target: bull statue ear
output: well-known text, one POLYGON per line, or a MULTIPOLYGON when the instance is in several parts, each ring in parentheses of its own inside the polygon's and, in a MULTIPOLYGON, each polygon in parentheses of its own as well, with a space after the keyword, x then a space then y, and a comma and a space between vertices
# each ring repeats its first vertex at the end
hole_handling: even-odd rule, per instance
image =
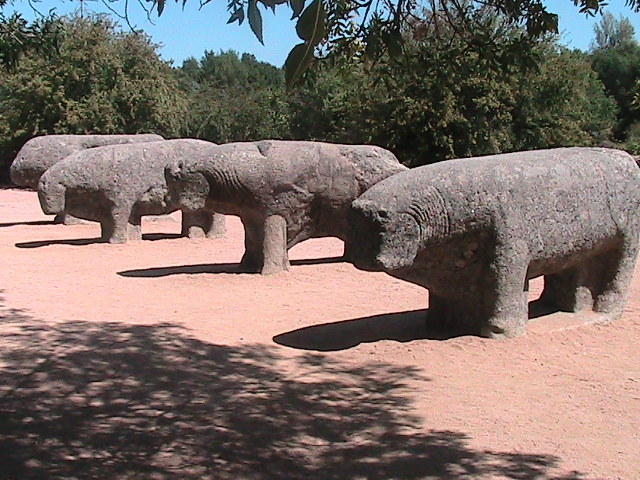
POLYGON ((386 270, 395 270, 412 265, 418 252, 420 237, 420 229, 415 219, 411 216, 407 214, 396 214, 388 218, 384 225, 381 251, 377 258, 378 263, 386 270))

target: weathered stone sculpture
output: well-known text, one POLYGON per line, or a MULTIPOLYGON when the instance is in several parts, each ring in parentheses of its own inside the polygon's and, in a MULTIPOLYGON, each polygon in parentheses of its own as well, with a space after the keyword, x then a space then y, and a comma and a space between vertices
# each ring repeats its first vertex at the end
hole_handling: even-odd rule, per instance
POLYGON ((616 149, 561 148, 441 162, 398 174, 375 185, 355 201, 349 214, 352 228, 344 253, 359 268, 385 272, 429 289, 429 323, 437 322, 448 330, 494 337, 512 337, 524 332, 528 317, 527 301, 528 279, 544 275, 545 287, 540 301, 557 310, 573 312, 590 310, 599 314, 600 321, 611 321, 623 311, 636 260, 640 222, 640 171, 630 155, 616 149))
POLYGON ((26 142, 17 155, 10 168, 10 177, 13 183, 18 186, 36 189, 40 178, 46 170, 61 160, 78 151, 108 145, 158 141, 165 140, 162 136, 154 134, 138 134, 136 135, 48 135, 36 137, 26 142))
POLYGON ((346 213, 352 201, 374 184, 391 175, 405 170, 392 153, 379 147, 359 145, 340 145, 316 142, 270 140, 251 143, 239 143, 220 145, 189 159, 176 161, 166 172, 167 180, 171 193, 183 211, 203 210, 239 216, 245 227, 245 253, 241 262, 244 269, 269 274, 288 269, 289 263, 287 250, 301 241, 314 237, 335 236, 345 240, 347 230, 346 213))
MULTIPOLYGON (((34 137, 25 143, 12 163, 10 169, 10 177, 13 183, 18 186, 36 189, 40 178, 48 168, 75 152, 86 149, 115 144, 122 144, 165 140, 162 136, 155 134, 132 134, 130 135, 49 135, 34 137)), ((80 220, 70 215, 58 215, 55 220, 57 223, 72 224, 80 223, 80 220)))
MULTIPOLYGON (((182 139, 98 147, 76 152, 52 166, 42 175, 38 187, 38 194, 41 206, 45 214, 70 214, 78 218, 100 222, 102 230, 102 239, 114 243, 124 243, 128 240, 141 240, 141 217, 145 215, 158 215, 170 213, 179 209, 169 195, 164 173, 165 167, 176 159, 187 159, 216 144, 201 140, 182 139)), ((212 237, 224 233, 224 217, 201 211, 183 213, 182 234, 194 237, 206 235, 212 237)))

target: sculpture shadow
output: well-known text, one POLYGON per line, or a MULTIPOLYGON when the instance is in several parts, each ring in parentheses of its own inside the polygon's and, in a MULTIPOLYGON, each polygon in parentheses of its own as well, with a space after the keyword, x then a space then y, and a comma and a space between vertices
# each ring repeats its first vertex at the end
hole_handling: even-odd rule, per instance
POLYGON ((39 220, 35 221, 13 222, 0 223, 0 228, 6 227, 21 226, 37 226, 54 225, 57 223, 53 220, 39 220))
POLYGON ((21 242, 14 244, 18 248, 23 248, 27 249, 32 248, 37 248, 55 245, 71 245, 78 246, 94 244, 99 243, 108 243, 107 241, 102 239, 98 237, 98 238, 67 239, 21 242))
POLYGON ((407 342, 422 339, 441 339, 437 333, 427 329, 425 319, 429 309, 423 309, 398 313, 384 314, 305 327, 275 336, 272 340, 281 345, 306 350, 323 351, 325 352, 343 350, 355 347, 362 343, 369 343, 384 340, 393 340, 401 342, 407 342))
POLYGON ((465 433, 452 431, 421 431, 419 419, 413 413, 413 392, 407 382, 428 380, 415 368, 380 363, 345 364, 325 355, 307 353, 294 358, 282 358, 275 347, 260 345, 229 346, 206 343, 192 337, 184 329, 171 325, 135 326, 106 322, 71 321, 49 324, 16 311, 0 314, 4 342, 0 354, 0 458, 3 478, 29 480, 62 478, 105 479, 145 478, 193 480, 210 479, 361 479, 483 478, 584 480, 582 473, 554 477, 551 472, 560 463, 559 457, 473 449, 465 433))
MULTIPOLYGON (((539 298, 529 302, 528 307, 529 316, 529 320, 535 320, 545 316, 550 315, 554 313, 565 311, 566 310, 560 310, 539 298)), ((569 311, 566 312, 570 313, 569 311)))
MULTIPOLYGON (((118 275, 125 277, 148 278, 154 278, 174 275, 193 274, 216 274, 225 273, 229 274, 252 273, 256 273, 254 270, 246 269, 239 263, 220 263, 216 264, 206 264, 184 265, 164 267, 157 267, 142 269, 135 269, 118 272, 118 275)), ((328 258, 309 259, 291 260, 290 265, 297 266, 327 264, 344 262, 343 257, 326 257, 328 258)))
MULTIPOLYGON (((416 340, 447 340, 468 335, 474 335, 474 333, 438 327, 441 323, 436 317, 427 322, 429 309, 416 310, 364 317, 305 327, 281 334, 273 337, 274 342, 284 346, 305 350, 319 351, 323 352, 345 350, 355 347, 362 343, 369 343, 385 340, 392 340, 400 342, 408 342, 416 340)), ((537 319, 559 311, 538 300, 529 302, 529 320, 537 319)))
POLYGON ((148 234, 142 234, 142 240, 149 241, 167 240, 183 238, 183 235, 178 233, 152 233, 148 234))
MULTIPOLYGON (((14 244, 18 248, 37 248, 55 245, 69 245, 80 246, 101 243, 107 243, 109 242, 99 237, 95 238, 71 239, 50 240, 23 242, 14 244)), ((173 239, 181 238, 183 235, 170 233, 155 233, 151 234, 142 234, 142 241, 153 241, 173 239)))

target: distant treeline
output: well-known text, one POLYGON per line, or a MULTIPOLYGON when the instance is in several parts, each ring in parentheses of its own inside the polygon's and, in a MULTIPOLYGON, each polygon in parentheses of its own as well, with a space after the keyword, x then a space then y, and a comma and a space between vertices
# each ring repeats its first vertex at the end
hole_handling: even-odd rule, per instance
MULTIPOLYGON (((415 166, 458 157, 571 145, 611 145, 636 153, 640 148, 640 115, 635 103, 640 62, 640 48, 629 21, 605 15, 596 29, 596 39, 590 53, 565 48, 552 36, 514 50, 511 39, 519 34, 518 28, 505 28, 502 22, 485 22, 463 35, 425 29, 418 22, 406 30, 404 52, 375 61, 349 60, 318 65, 298 89, 285 90, 283 69, 256 60, 254 55, 207 51, 201 59, 189 58, 179 68, 161 60, 156 47, 145 34, 121 31, 108 17, 66 17, 58 48, 54 53, 28 52, 15 67, 5 68, 0 77, 0 181, 8 182, 8 167, 22 144, 35 135, 70 133, 160 133, 167 138, 190 137, 222 143, 273 138, 375 144, 391 149, 405 165, 415 166), (490 34, 494 37, 495 46, 487 56, 469 47, 472 37, 490 34)), ((472 28, 461 22, 458 29, 472 28)))

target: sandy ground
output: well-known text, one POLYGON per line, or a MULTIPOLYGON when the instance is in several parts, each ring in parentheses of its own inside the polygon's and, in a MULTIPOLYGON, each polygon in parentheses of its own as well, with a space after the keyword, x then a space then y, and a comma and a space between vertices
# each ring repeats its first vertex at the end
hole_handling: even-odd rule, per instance
MULTIPOLYGON (((337 259, 342 253, 342 242, 332 239, 310 240, 292 249, 292 271, 268 277, 238 273, 235 267, 242 254, 242 227, 236 219, 228 218, 228 237, 216 240, 178 238, 180 216, 144 222, 145 241, 121 245, 98 243, 99 225, 56 226, 40 212, 35 192, 0 189, 0 339, 0 479, 76 478, 81 479, 408 479, 640 479, 640 276, 636 277, 625 316, 611 325, 565 328, 544 319, 533 321, 526 336, 504 342, 470 337, 437 340, 425 338, 422 320, 429 301, 425 290, 381 274, 361 272, 337 259)), ((532 289, 532 299, 541 289, 538 281, 532 289)))

